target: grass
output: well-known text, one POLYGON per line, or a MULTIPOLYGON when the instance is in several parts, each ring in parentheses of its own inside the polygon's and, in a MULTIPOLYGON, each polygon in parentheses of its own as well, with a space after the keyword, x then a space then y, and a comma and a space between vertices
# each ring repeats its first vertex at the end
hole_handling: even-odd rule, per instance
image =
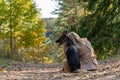
POLYGON ((8 59, 4 58, 0 58, 0 67, 4 68, 8 67, 15 62, 15 61, 8 59))

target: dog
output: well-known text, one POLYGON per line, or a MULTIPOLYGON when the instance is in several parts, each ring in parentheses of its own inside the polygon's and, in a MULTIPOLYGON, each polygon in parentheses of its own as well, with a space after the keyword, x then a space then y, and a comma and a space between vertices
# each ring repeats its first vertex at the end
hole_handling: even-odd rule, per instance
POLYGON ((80 37, 77 33, 73 32, 71 32, 67 34, 67 37, 72 40, 72 43, 73 41, 75 45, 79 52, 80 59, 81 65, 81 69, 89 71, 93 71, 97 70, 98 64, 96 57, 96 55, 94 53, 94 49, 91 44, 89 40, 86 38, 80 38, 80 37))
POLYGON ((64 65, 63 70, 66 72, 75 72, 79 69, 81 68, 80 59, 79 52, 74 43, 68 36, 67 38, 67 31, 63 31, 63 32, 59 39, 55 40, 57 41, 55 42, 59 44, 59 46, 63 44, 64 44, 64 49, 65 47, 64 52, 65 57, 64 61, 64 65))

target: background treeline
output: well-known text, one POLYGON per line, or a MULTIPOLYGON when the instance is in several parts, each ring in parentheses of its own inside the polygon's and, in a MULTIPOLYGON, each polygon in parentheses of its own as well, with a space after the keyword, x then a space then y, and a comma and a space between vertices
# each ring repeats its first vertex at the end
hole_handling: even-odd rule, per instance
MULTIPOLYGON (((120 0, 56 0, 54 1, 58 1, 59 5, 59 9, 58 9, 53 13, 58 14, 59 14, 58 20, 57 21, 57 25, 59 29, 65 29, 69 31, 74 31, 79 34, 80 37, 87 37, 90 41, 95 49, 95 52, 99 60, 100 59, 104 59, 110 57, 114 55, 116 55, 120 54, 120 18, 120 0)), ((59 30, 58 31, 59 33, 59 30)))
POLYGON ((58 7, 53 13, 57 14, 60 16, 57 18, 46 18, 42 19, 41 16, 40 10, 36 8, 36 3, 32 0, 0 0, 0 58, 8 58, 21 61, 45 62, 50 63, 57 62, 61 62, 63 57, 63 46, 59 47, 55 44, 55 40, 60 36, 63 30, 74 31, 82 38, 82 37, 86 37, 89 39, 93 46, 95 50, 95 54, 97 55, 98 59, 104 59, 110 57, 114 55, 119 55, 120 53, 120 5, 120 1, 118 0, 54 0, 52 1, 57 1, 59 6, 58 7))

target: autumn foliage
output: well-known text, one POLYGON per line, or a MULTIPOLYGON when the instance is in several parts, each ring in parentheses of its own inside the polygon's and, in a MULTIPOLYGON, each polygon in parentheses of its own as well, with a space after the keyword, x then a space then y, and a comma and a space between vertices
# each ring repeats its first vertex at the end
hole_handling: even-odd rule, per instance
MULTIPOLYGON (((46 27, 46 22, 42 19, 40 17, 40 10, 36 8, 36 4, 34 1, 28 0, 0 0, 0 13, 1 11, 0 18, 0 44, 2 44, 0 47, 0 51, 3 51, 0 53, 0 57, 1 56, 5 58, 9 58, 24 61, 43 62, 49 62, 49 58, 47 56, 51 51, 50 52, 51 47, 49 43, 47 43, 45 42, 49 39, 45 37, 46 27)), ((52 62, 51 60, 50 62, 52 62)))

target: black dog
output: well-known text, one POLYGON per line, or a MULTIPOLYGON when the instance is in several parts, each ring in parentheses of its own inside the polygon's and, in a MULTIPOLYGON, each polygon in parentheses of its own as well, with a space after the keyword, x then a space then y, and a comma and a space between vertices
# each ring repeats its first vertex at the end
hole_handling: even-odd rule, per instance
POLYGON ((64 31, 61 37, 57 40, 56 39, 56 43, 60 43, 58 44, 60 45, 64 44, 66 47, 65 54, 67 58, 67 62, 71 73, 72 72, 73 72, 77 70, 78 69, 80 69, 81 63, 80 65, 80 60, 78 51, 73 41, 67 37, 67 31, 64 31))

